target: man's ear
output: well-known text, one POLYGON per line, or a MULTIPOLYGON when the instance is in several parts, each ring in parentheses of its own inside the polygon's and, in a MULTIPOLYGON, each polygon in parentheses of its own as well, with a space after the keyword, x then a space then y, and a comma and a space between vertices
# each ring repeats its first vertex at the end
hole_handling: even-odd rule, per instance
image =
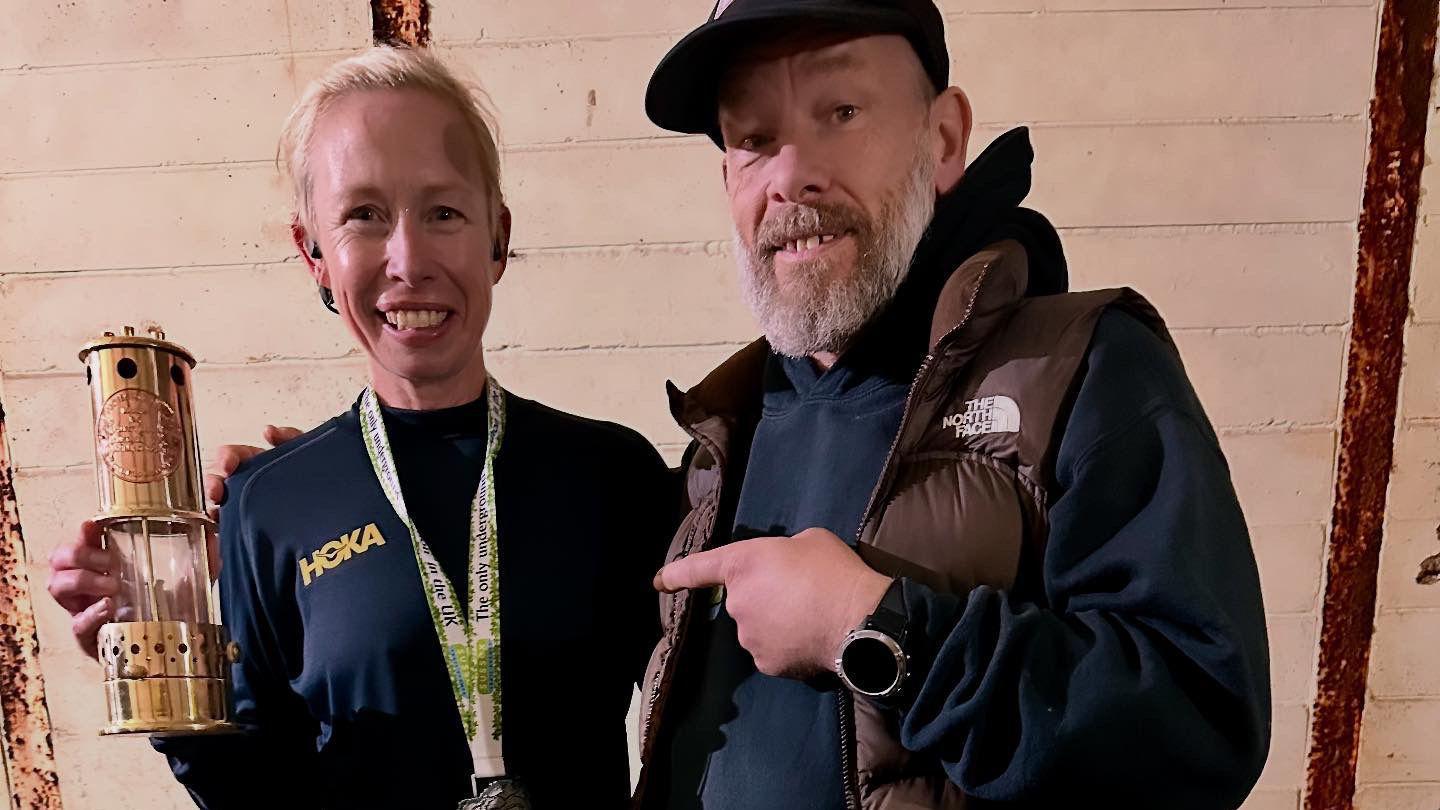
POLYGON ((973 114, 968 98, 961 88, 951 86, 941 92, 930 105, 930 125, 934 133, 936 154, 936 171, 935 180, 937 194, 943 195, 953 189, 963 176, 966 167, 968 144, 972 130, 973 114))
POLYGON ((509 207, 502 204, 492 235, 493 239, 491 259, 493 263, 492 278, 492 285, 499 283, 508 265, 510 239, 512 226, 512 215, 509 207))
POLYGON ((312 251, 319 254, 318 242, 312 240, 297 215, 292 217, 291 228, 292 240, 308 271, 317 284, 325 287, 329 287, 328 271, 324 267, 323 258, 312 255, 312 251))

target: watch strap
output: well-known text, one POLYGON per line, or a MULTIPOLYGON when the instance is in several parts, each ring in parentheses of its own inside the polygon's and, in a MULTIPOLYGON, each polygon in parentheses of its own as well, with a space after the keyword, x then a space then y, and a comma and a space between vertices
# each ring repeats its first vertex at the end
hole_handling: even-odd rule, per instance
POLYGON ((877 630, 888 635, 903 647, 908 624, 908 609, 904 600, 903 580, 897 577, 893 579, 876 608, 866 619, 862 625, 863 629, 877 630))

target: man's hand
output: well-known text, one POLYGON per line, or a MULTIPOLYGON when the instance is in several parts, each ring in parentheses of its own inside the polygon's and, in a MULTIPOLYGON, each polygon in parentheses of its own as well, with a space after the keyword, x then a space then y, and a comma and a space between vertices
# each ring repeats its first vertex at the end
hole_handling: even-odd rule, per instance
MULTIPOLYGON (((207 532, 207 553, 212 577, 219 578, 221 563, 218 545, 218 534, 220 506, 225 503, 227 495, 225 482, 241 464, 265 451, 261 447, 247 445, 222 445, 217 450, 213 466, 204 476, 205 497, 208 503, 207 513, 215 523, 212 529, 207 532)), ((262 436, 273 448, 302 435, 303 431, 297 428, 266 425, 262 436)))
MULTIPOLYGON (((92 658, 97 657, 96 638, 99 628, 114 617, 119 586, 118 576, 112 570, 118 563, 114 551, 102 548, 102 531, 94 521, 84 521, 75 540, 56 549, 50 556, 51 575, 48 584, 48 591, 58 604, 71 615, 73 634, 83 651, 92 658)), ((218 522, 219 506, 225 499, 225 480, 243 462, 264 451, 260 448, 246 445, 224 445, 217 450, 214 468, 204 477, 205 495, 210 504, 206 512, 218 522)), ((274 447, 301 435, 297 428, 266 426, 264 439, 274 447)), ((207 550, 212 576, 218 576, 220 565, 217 535, 212 531, 207 534, 207 550)))
POLYGON ((823 528, 811 528, 792 537, 758 537, 694 554, 663 567, 653 580, 655 589, 672 593, 683 589, 724 586, 727 610, 736 623, 739 643, 751 654, 758 670, 769 675, 800 678, 834 670, 834 658, 845 636, 875 610, 892 579, 869 568, 840 538, 823 528))
MULTIPOLYGON (((216 452, 214 464, 204 477, 205 496, 210 505, 207 510, 210 517, 218 523, 219 515, 219 508, 226 500, 225 480, 243 463, 265 451, 261 447, 247 445, 221 445, 216 452)), ((274 448, 301 435, 302 431, 298 428, 267 425, 263 432, 263 439, 274 448)), ((218 567, 212 565, 212 570, 218 574, 218 567)), ((212 564, 216 562, 212 554, 212 564)))

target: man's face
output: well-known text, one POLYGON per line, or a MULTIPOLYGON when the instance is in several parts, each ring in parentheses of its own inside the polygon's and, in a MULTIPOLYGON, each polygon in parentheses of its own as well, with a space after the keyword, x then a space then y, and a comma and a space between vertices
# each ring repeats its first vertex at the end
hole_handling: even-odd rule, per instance
POLYGON ((344 322, 370 358, 372 373, 424 384, 482 369, 481 340, 492 306, 492 288, 503 266, 491 257, 497 229, 473 140, 460 113, 439 97, 414 89, 353 92, 339 99, 320 117, 310 148, 313 220, 310 232, 323 249, 322 282, 331 287, 344 322))
POLYGON ((893 297, 934 209, 936 154, 929 124, 928 81, 912 48, 903 37, 884 35, 846 39, 838 35, 790 39, 754 50, 734 66, 722 84, 718 114, 725 147, 724 167, 744 294, 775 350, 793 356, 841 352, 857 331, 893 297))

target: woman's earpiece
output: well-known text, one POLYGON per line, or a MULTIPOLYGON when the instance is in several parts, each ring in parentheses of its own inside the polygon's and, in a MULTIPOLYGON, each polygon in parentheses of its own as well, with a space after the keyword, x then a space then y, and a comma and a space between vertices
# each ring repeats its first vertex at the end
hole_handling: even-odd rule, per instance
POLYGON ((492 260, 496 261, 500 261, 503 255, 501 245, 498 240, 493 244, 492 255, 492 260))
POLYGON ((322 285, 318 285, 319 294, 323 305, 331 312, 338 315, 338 311, 335 306, 333 293, 331 289, 322 285))
POLYGON ((314 260, 318 260, 322 258, 322 254, 318 244, 318 242, 312 242, 309 253, 310 258, 314 260))

